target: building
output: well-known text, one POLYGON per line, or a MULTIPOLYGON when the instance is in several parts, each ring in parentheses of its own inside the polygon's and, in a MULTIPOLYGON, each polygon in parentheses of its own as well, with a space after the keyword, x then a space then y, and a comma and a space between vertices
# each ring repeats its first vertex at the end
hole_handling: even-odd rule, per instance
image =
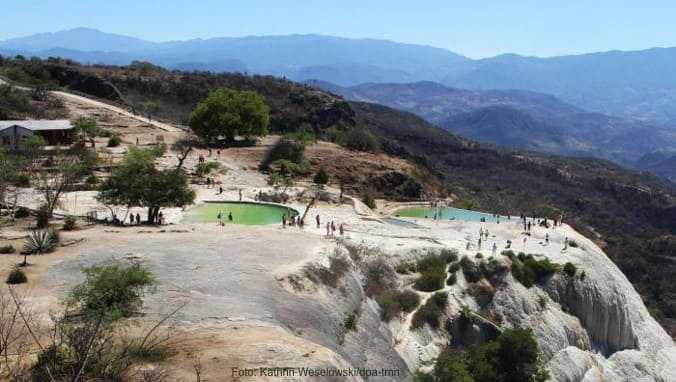
POLYGON ((69 120, 25 120, 21 121, 0 121, 0 140, 3 148, 9 151, 19 149, 22 141, 28 137, 36 134, 42 136, 48 145, 68 145, 72 143, 73 135, 73 126, 69 120))

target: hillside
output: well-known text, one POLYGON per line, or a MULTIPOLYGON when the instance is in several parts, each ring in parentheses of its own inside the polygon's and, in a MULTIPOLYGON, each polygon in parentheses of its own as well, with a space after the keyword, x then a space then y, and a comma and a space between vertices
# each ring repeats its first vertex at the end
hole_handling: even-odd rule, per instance
POLYGON ((272 108, 272 129, 279 132, 292 131, 307 122, 320 134, 329 128, 344 129, 348 128, 367 129, 378 138, 382 152, 410 160, 436 178, 458 202, 480 210, 551 217, 561 212, 565 213, 565 221, 587 236, 595 239, 633 283, 654 313, 671 333, 676 333, 676 297, 673 293, 673 275, 676 270, 676 264, 669 253, 656 256, 649 244, 676 231, 675 191, 673 187, 650 176, 631 172, 604 161, 584 159, 575 159, 525 152, 497 149, 460 138, 411 114, 374 104, 347 101, 310 87, 269 77, 220 74, 168 72, 158 68, 141 65, 130 67, 86 67, 54 61, 48 63, 36 62, 6 62, 0 70, 18 70, 28 79, 63 88, 75 90, 114 102, 152 109, 153 116, 183 122, 193 105, 211 89, 221 86, 243 89, 253 89, 261 93, 272 108), (30 73, 39 73, 45 77, 35 78, 30 73))
POLYGON ((627 52, 615 51, 547 58, 527 57, 509 54, 478 60, 473 60, 443 49, 374 39, 351 39, 318 35, 301 35, 198 39, 157 43, 83 28, 73 30, 34 35, 0 42, 0 54, 11 56, 19 54, 42 57, 59 56, 84 62, 125 65, 135 60, 143 60, 171 68, 190 70, 197 68, 215 71, 235 71, 282 76, 298 81, 317 79, 347 86, 368 82, 403 83, 422 81, 433 81, 455 87, 477 89, 521 89, 552 94, 566 102, 593 112, 667 124, 672 129, 676 120, 676 77, 671 69, 676 63, 676 48, 660 48, 627 52))
POLYGON ((676 130, 641 121, 625 119, 586 111, 564 102, 551 95, 523 90, 473 90, 453 88, 431 82, 424 82, 405 84, 389 84, 371 83, 348 87, 343 87, 323 81, 308 81, 311 85, 355 101, 377 103, 417 114, 425 119, 454 133, 486 143, 564 155, 589 156, 611 160, 624 165, 641 168, 634 163, 642 156, 658 151, 676 150, 676 130))

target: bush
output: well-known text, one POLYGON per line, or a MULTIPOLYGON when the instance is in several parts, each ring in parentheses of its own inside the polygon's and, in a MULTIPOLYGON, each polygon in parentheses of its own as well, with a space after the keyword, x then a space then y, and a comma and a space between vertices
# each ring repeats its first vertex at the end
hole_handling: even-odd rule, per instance
POLYGON ((364 204, 371 209, 375 209, 376 208, 375 197, 374 193, 371 191, 367 191, 362 197, 361 199, 364 204))
POLYGON ((572 277, 571 278, 575 276, 577 270, 574 264, 568 262, 564 264, 563 271, 568 277, 572 277))
POLYGON ((430 381, 487 382, 543 382, 549 379, 549 374, 543 365, 537 344, 531 330, 517 329, 505 329, 496 339, 478 345, 470 346, 468 350, 459 350, 448 347, 439 355, 432 373, 423 377, 430 381))
POLYGON ((426 323, 435 330, 440 327, 442 314, 448 303, 448 297, 447 293, 437 292, 430 298, 427 301, 422 307, 417 310, 412 319, 411 326, 414 329, 421 328, 426 323))
POLYGON ((519 253, 519 256, 511 256, 510 258, 512 262, 511 271, 515 278, 525 286, 529 288, 537 282, 541 282, 544 278, 558 271, 561 267, 557 264, 551 263, 548 258, 537 260, 530 254, 519 253))
POLYGON ((77 221, 75 217, 71 215, 67 215, 64 219, 63 230, 66 231, 71 231, 75 229, 77 224, 77 221))
POLYGON ((481 253, 477 253, 475 256, 476 259, 483 259, 483 254, 481 253))
POLYGON ((445 256, 441 255, 429 255, 417 261, 416 268, 421 274, 414 284, 414 288, 422 291, 431 292, 436 290, 443 289, 447 276, 446 270, 447 262, 450 258, 449 256, 445 256))
POLYGON ((478 266, 471 260, 465 255, 460 262, 461 267, 466 280, 469 282, 478 282, 482 278, 482 274, 478 266))
POLYGON ((329 180, 329 176, 328 174, 322 166, 315 175, 313 179, 313 182, 318 185, 323 185, 321 186, 328 184, 329 180))
POLYGON ((389 321, 394 318, 399 317, 402 312, 409 313, 415 310, 420 305, 420 298, 417 293, 410 291, 394 291, 392 292, 387 292, 377 298, 377 300, 381 308, 381 318, 385 321, 389 321))
POLYGON ((28 174, 22 173, 17 175, 13 178, 13 182, 14 186, 19 187, 27 188, 31 186, 31 179, 28 174))
POLYGON ((14 217, 18 219, 30 217, 30 211, 28 208, 24 207, 18 207, 15 212, 14 217))
POLYGON ((9 244, 0 247, 0 254, 12 254, 16 252, 16 251, 13 245, 9 244))
POLYGON ((569 240, 568 243, 570 247, 575 248, 579 247, 578 243, 577 242, 573 240, 569 240))
POLYGON ((364 129, 353 128, 344 133, 342 141, 342 144, 346 147, 352 150, 370 152, 377 151, 379 146, 377 140, 373 134, 368 131, 364 129))
POLYGON ((60 238, 57 232, 52 230, 35 230, 30 233, 24 244, 23 252, 26 254, 42 254, 50 252, 58 245, 60 238))
POLYGON ((89 267, 84 269, 86 277, 85 281, 74 288, 71 293, 69 298, 72 304, 77 306, 82 314, 97 316, 102 315, 108 319, 113 320, 130 317, 137 312, 142 303, 142 293, 145 288, 154 284, 155 280, 151 273, 137 264, 130 266, 125 266, 115 263, 110 265, 89 267))
POLYGON ((381 295, 393 289, 395 285, 396 274, 393 268, 382 258, 378 258, 371 261, 366 265, 364 290, 367 296, 371 297, 381 295))
POLYGON ((25 274, 22 270, 18 268, 14 268, 9 274, 6 281, 7 284, 19 284, 27 282, 27 278, 25 274))
POLYGON ((85 184, 90 187, 95 187, 99 184, 99 180, 97 176, 93 174, 90 174, 85 180, 85 184))
POLYGON ((113 135, 109 137, 107 143, 107 147, 119 147, 122 142, 121 138, 117 135, 113 135))
POLYGON ((494 276, 501 273, 505 272, 508 268, 504 265, 494 258, 492 258, 487 261, 480 261, 479 267, 482 273, 485 278, 490 279, 494 276))
POLYGON ((456 273, 460 268, 461 266, 459 261, 455 261, 449 265, 448 272, 452 274, 456 273))
POLYGON ((446 281, 446 284, 450 286, 455 284, 457 281, 457 275, 454 273, 450 273, 446 281))
POLYGON ((416 269, 415 264, 407 262, 401 262, 395 267, 395 271, 400 274, 407 274, 411 273, 416 272, 416 269))
POLYGON ((279 160, 286 160, 296 164, 300 164, 303 162, 304 156, 305 145, 301 142, 290 139, 282 138, 274 145, 266 155, 260 166, 262 170, 268 170, 272 163, 279 160))
POLYGON ((414 288, 421 291, 428 292, 437 291, 435 290, 443 289, 445 280, 447 276, 446 272, 425 272, 416 280, 414 284, 414 288))
POLYGON ((452 249, 444 248, 443 250, 442 248, 440 255, 443 260, 447 263, 449 263, 449 264, 458 260, 458 251, 454 249, 452 249))
POLYGON ((468 294, 475 298, 475 299, 480 306, 483 306, 491 302, 495 294, 495 288, 489 284, 485 283, 473 283, 468 286, 467 291, 468 294))

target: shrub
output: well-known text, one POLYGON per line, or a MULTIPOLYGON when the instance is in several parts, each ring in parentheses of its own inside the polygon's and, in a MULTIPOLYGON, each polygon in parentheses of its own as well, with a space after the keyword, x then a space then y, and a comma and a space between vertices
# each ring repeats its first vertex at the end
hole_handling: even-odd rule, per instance
POLYGON ((395 267, 395 271, 400 274, 408 274, 414 272, 416 272, 416 269, 415 264, 408 262, 401 262, 395 267))
POLYGON ((23 252, 27 254, 40 254, 47 253, 53 250, 58 244, 60 240, 58 233, 52 230, 35 230, 30 233, 24 244, 23 252))
POLYGON ((458 259, 458 251, 454 249, 452 249, 444 248, 443 250, 442 248, 440 255, 443 260, 447 263, 451 263, 457 261, 458 259))
POLYGON ((577 270, 574 264, 568 262, 564 264, 563 271, 568 277, 572 277, 571 278, 575 276, 577 270))
POLYGON ((479 305, 483 306, 491 302, 495 294, 495 288, 489 284, 485 283, 473 283, 468 286, 467 291, 468 294, 475 298, 475 299, 479 305))
POLYGON ((19 187, 27 188, 31 186, 31 179, 28 174, 22 173, 17 175, 13 178, 13 182, 14 186, 19 187))
POLYGON ((483 254, 481 253, 477 253, 475 256, 476 259, 483 259, 483 254))
POLYGON ((453 274, 459 270, 461 266, 459 261, 455 261, 449 265, 448 272, 452 274, 453 274))
POLYGON ((480 261, 479 267, 484 277, 490 279, 494 276, 507 270, 507 267, 494 258, 492 258, 487 261, 480 261))
POLYGON ((127 345, 126 349, 130 358, 136 361, 153 362, 160 362, 165 360, 174 354, 164 341, 159 341, 155 340, 151 341, 145 341, 135 339, 127 345))
POLYGON ((109 137, 107 143, 107 147, 118 147, 122 143, 121 138, 117 135, 113 135, 109 137))
POLYGON ((414 288, 421 291, 430 292, 438 290, 443 288, 447 276, 446 272, 426 272, 421 274, 414 284, 414 288))
POLYGON ((82 314, 98 316, 102 315, 111 320, 129 317, 136 313, 142 304, 142 294, 144 289, 154 284, 155 280, 151 273, 138 264, 125 267, 117 263, 108 265, 87 267, 83 270, 86 276, 85 281, 74 288, 71 293, 69 301, 79 308, 82 314))
POLYGON ((0 247, 0 254, 12 254, 16 252, 16 250, 13 245, 9 244, 0 247))
POLYGON ((25 274, 22 270, 18 268, 14 268, 9 274, 6 281, 7 284, 19 284, 27 282, 27 278, 25 274))
POLYGON ((417 271, 421 273, 421 274, 414 284, 414 288, 423 291, 430 292, 444 288, 444 283, 447 277, 446 268, 447 264, 446 261, 448 257, 443 256, 441 255, 429 255, 418 260, 416 267, 417 271))
POLYGON ((71 231, 75 229, 77 225, 77 221, 75 217, 71 215, 67 215, 64 219, 63 230, 67 231, 71 231))
POLYGON ((323 185, 321 186, 328 184, 329 180, 329 176, 328 174, 322 166, 315 175, 313 179, 313 182, 318 185, 323 185))
POLYGON ((375 151, 379 148, 378 142, 374 135, 368 131, 364 129, 353 128, 344 133, 342 141, 342 144, 346 147, 352 150, 369 152, 370 151, 375 151))
POLYGON ((347 315, 344 320, 343 326, 346 331, 355 331, 356 329, 358 317, 358 312, 356 311, 347 315))
POLYGON ((367 191, 362 197, 361 199, 364 204, 371 209, 375 209, 376 208, 375 197, 374 193, 371 191, 367 191))
POLYGON ((584 271, 582 271, 579 276, 580 280, 583 281, 585 280, 586 276, 586 272, 584 271))
POLYGON ((573 240, 569 240, 568 243, 570 247, 575 248, 579 247, 578 243, 577 242, 573 240))
POLYGON ((283 160, 287 160, 293 163, 299 164, 303 162, 304 156, 305 145, 301 142, 290 139, 282 138, 274 145, 266 155, 260 167, 267 171, 272 163, 281 159, 283 160))
POLYGON ((94 174, 90 174, 85 180, 85 183, 88 187, 93 188, 97 188, 95 187, 99 184, 99 180, 98 177, 94 174))
POLYGON ((450 285, 454 285, 457 281, 457 275, 454 273, 450 273, 446 281, 446 284, 450 286, 450 285))
POLYGON ((510 258, 512 262, 511 271, 515 278, 525 286, 529 288, 536 282, 541 282, 546 277, 558 271, 561 267, 557 264, 551 263, 548 258, 537 260, 530 254, 526 255, 520 252, 518 256, 511 256, 510 258))
POLYGON ((18 207, 15 212, 14 217, 18 219, 30 217, 30 211, 28 208, 24 207, 18 207))
POLYGON ((213 172, 218 170, 220 168, 220 164, 219 163, 214 161, 209 161, 211 162, 206 162, 198 163, 195 167, 195 175, 200 178, 206 177, 207 176, 213 172))
POLYGON ((466 256, 461 259, 460 263, 463 273, 465 277, 468 282, 478 282, 482 277, 481 271, 477 265, 471 260, 466 256))
POLYGON ((424 305, 417 310, 412 319, 411 326, 414 329, 421 328, 426 323, 434 329, 439 328, 442 314, 448 303, 448 297, 447 293, 436 292, 431 298, 430 297, 424 305))
POLYGON ((391 292, 387 292, 378 297, 377 300, 381 308, 381 318, 385 321, 389 321, 394 318, 399 317, 402 312, 409 313, 415 310, 419 306, 420 298, 417 293, 410 291, 393 291, 391 292))
POLYGON ((393 289, 395 284, 396 274, 393 268, 382 258, 378 258, 371 261, 366 265, 364 290, 367 296, 371 297, 381 295, 393 289))

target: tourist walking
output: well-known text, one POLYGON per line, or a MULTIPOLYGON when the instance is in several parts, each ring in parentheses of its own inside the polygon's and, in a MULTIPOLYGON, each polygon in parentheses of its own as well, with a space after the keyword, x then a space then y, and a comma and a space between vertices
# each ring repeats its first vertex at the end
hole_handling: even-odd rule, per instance
POLYGON ((336 227, 335 222, 333 221, 331 221, 331 235, 333 236, 335 235, 336 227))

